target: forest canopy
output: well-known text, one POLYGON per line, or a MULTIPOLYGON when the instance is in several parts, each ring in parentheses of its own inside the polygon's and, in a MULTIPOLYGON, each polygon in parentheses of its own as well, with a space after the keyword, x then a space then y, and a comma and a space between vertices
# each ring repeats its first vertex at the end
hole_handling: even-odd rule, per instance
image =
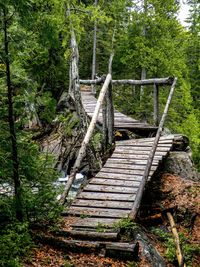
MULTIPOLYGON (((5 236, 23 234, 28 246, 30 240, 26 230, 30 224, 55 220, 60 211, 56 201, 57 192, 52 185, 59 175, 54 167, 54 156, 44 152, 34 140, 35 131, 50 126, 57 116, 57 106, 63 92, 67 92, 69 87, 70 37, 72 24, 78 43, 80 60, 79 69, 80 78, 92 78, 93 36, 95 24, 97 29, 96 64, 96 75, 100 76, 107 73, 109 57, 113 46, 115 53, 112 73, 113 79, 138 79, 173 76, 178 77, 178 82, 166 126, 171 132, 184 134, 189 137, 194 161, 200 171, 200 5, 198 0, 187 0, 190 10, 188 20, 188 27, 183 27, 177 18, 180 5, 180 1, 170 0, 163 1, 155 0, 146 0, 142 1, 132 0, 101 0, 97 1, 89 0, 9 0, 5 1, 0 0, 0 111, 0 184, 11 188, 14 193, 15 197, 11 198, 9 194, 0 194, 0 229, 5 236), (5 228, 4 221, 15 226, 13 232, 9 232, 9 226, 5 228), (23 223, 24 229, 19 228, 19 222, 23 223), (36 191, 32 190, 37 187, 36 191)), ((114 99, 116 107, 128 115, 152 122, 152 97, 147 90, 144 90, 141 104, 140 88, 116 86, 114 90, 114 99)), ((10 267, 18 256, 24 253, 23 249, 19 246, 19 251, 14 251, 11 258, 3 252, 6 248, 5 242, 0 243, 0 260, 10 261, 10 267)), ((167 97, 168 91, 160 89, 160 103, 162 112, 167 97)))

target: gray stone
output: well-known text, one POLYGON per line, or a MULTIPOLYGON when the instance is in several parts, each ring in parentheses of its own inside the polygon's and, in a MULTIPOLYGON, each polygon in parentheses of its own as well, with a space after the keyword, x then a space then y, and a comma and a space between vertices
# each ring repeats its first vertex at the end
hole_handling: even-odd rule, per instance
POLYGON ((199 179, 199 175, 196 169, 195 168, 193 163, 191 159, 190 153, 189 153, 182 151, 175 151, 171 152, 164 162, 163 171, 169 173, 177 175, 185 179, 193 179, 197 180, 199 179))

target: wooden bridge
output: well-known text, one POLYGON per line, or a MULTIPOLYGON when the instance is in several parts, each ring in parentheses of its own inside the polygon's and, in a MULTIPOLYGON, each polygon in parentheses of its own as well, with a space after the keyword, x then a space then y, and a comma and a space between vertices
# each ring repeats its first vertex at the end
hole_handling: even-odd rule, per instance
MULTIPOLYGON (((75 175, 85 154, 85 150, 94 129, 95 125, 101 125, 103 130, 107 127, 107 131, 111 133, 111 142, 113 142, 113 130, 119 130, 144 131, 146 136, 142 138, 116 142, 114 151, 97 175, 90 180, 72 202, 66 213, 68 217, 66 217, 67 230, 64 231, 66 235, 71 237, 65 241, 69 246, 93 248, 101 249, 103 247, 105 251, 116 250, 120 252, 124 251, 132 253, 136 247, 136 242, 129 243, 120 241, 119 229, 115 226, 124 218, 128 218, 135 219, 139 209, 145 187, 147 183, 157 170, 163 160, 174 147, 177 139, 181 139, 179 135, 173 135, 161 136, 163 126, 169 107, 176 81, 176 79, 164 79, 136 81, 132 80, 128 82, 139 84, 154 84, 157 91, 158 85, 163 83, 171 86, 171 88, 164 112, 160 121, 159 126, 152 126, 147 123, 143 123, 127 116, 112 108, 112 99, 108 97, 109 95, 108 91, 112 89, 109 85, 113 82, 111 75, 107 75, 97 101, 90 91, 82 91, 81 96, 82 104, 85 111, 91 122, 83 142, 73 169, 69 179, 65 193, 69 192, 70 187, 75 179, 75 175), (107 101, 105 110, 103 101, 107 101), (148 137, 150 133, 155 137, 148 137)), ((90 83, 87 81, 82 81, 82 83, 90 83)), ((158 98, 155 102, 158 104, 158 98)), ((155 111, 157 109, 155 104, 155 111)))

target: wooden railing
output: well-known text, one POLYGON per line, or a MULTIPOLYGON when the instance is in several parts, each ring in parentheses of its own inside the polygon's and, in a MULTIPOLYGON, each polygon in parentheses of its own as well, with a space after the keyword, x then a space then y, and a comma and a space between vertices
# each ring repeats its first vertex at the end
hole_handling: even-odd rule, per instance
POLYGON ((101 107, 104 101, 107 109, 103 109, 104 118, 103 123, 105 129, 104 131, 108 133, 108 143, 109 141, 112 145, 113 138, 114 118, 114 112, 112 102, 112 93, 111 91, 112 87, 111 83, 112 79, 110 72, 106 77, 98 98, 92 118, 83 141, 74 165, 71 172, 60 201, 62 205, 63 204, 75 179, 76 175, 77 172, 86 153, 86 149, 88 145, 95 128, 101 107))

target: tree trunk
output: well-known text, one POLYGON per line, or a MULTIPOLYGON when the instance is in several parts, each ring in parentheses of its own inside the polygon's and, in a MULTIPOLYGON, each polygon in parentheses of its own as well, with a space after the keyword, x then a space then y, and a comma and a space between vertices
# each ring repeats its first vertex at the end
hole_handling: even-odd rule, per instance
POLYGON ((104 84, 99 95, 93 116, 89 126, 86 134, 82 143, 77 157, 75 163, 71 172, 65 188, 60 201, 61 204, 64 204, 66 198, 73 182, 75 180, 76 174, 84 157, 86 153, 86 149, 89 143, 91 137, 95 128, 99 113, 108 87, 110 83, 112 78, 110 74, 108 74, 104 84))
POLYGON ((7 90, 8 106, 8 120, 9 124, 10 134, 12 149, 13 174, 14 187, 16 206, 16 217, 19 221, 23 221, 23 213, 22 200, 21 187, 21 183, 19 175, 19 163, 17 146, 17 142, 15 128, 14 114, 13 107, 13 88, 11 82, 10 66, 9 53, 8 29, 8 27, 7 11, 4 7, 3 12, 3 20, 4 42, 4 49, 5 55, 6 73, 7 90))
MULTIPOLYGON (((92 68, 92 81, 95 77, 96 71, 96 55, 97 39, 97 21, 95 20, 94 24, 94 28, 93 43, 93 53, 92 68)), ((96 89, 95 85, 92 85, 92 93, 94 94, 96 93, 96 89)), ((98 0, 95 0, 95 3, 94 3, 96 7, 98 4, 98 0)))

